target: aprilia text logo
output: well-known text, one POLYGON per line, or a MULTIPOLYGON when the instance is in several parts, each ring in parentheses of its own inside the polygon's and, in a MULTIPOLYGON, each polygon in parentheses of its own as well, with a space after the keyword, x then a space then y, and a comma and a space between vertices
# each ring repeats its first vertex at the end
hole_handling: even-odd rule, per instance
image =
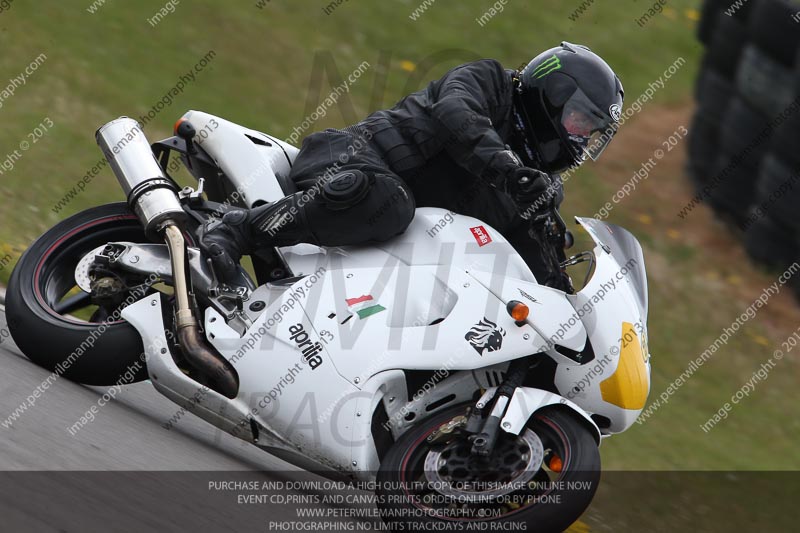
POLYGON ((322 356, 319 355, 323 348, 320 342, 311 342, 308 334, 305 330, 302 324, 297 324, 289 327, 290 337, 301 351, 303 357, 313 371, 323 363, 322 356))

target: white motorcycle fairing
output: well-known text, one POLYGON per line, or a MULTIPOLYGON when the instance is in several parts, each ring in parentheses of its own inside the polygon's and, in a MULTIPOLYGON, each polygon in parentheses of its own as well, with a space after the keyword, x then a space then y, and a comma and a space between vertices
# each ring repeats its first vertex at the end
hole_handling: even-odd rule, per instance
POLYGON ((576 294, 567 296, 576 310, 572 317, 577 317, 588 334, 595 356, 593 360, 581 365, 565 361, 557 367, 555 382, 560 392, 592 415, 599 424, 604 436, 625 431, 635 422, 644 407, 649 393, 651 372, 647 325, 648 303, 647 282, 642 249, 635 237, 624 228, 590 218, 575 218, 597 243, 594 253, 597 261, 595 272, 585 287, 576 294))
MULTIPOLYGON (((422 208, 405 233, 380 245, 331 248, 301 245, 280 250, 296 278, 258 287, 244 305, 252 323, 242 336, 215 310, 208 308, 203 319, 207 340, 235 367, 240 383, 238 396, 233 401, 197 384, 178 368, 167 348, 159 296, 149 296, 125 309, 122 316, 141 332, 148 357, 148 370, 155 388, 178 404, 224 430, 248 440, 297 465, 317 471, 326 469, 365 479, 375 474, 380 462, 374 427, 388 427, 395 438, 421 419, 460 402, 473 401, 475 390, 496 387, 510 361, 536 353, 546 354, 557 363, 555 384, 560 394, 529 388, 518 388, 502 421, 502 430, 519 433, 537 409, 556 404, 572 410, 597 437, 625 430, 638 416, 650 385, 646 343, 647 292, 640 246, 624 229, 591 219, 578 219, 596 242, 597 269, 587 286, 574 296, 540 285, 517 253, 497 231, 478 220, 439 209, 422 208), (407 382, 407 371, 433 371, 442 380, 425 383, 424 394, 415 394, 407 382), (531 311, 525 323, 517 324, 505 308, 511 299, 525 303, 531 311), (586 350, 589 339, 595 358, 581 365, 573 355, 586 350), (257 313, 247 309, 256 300, 267 305, 257 313), (611 278, 616 283, 599 298, 597 294, 611 278), (615 277, 633 259, 629 276, 615 277)), ((282 148, 273 138, 203 113, 188 112, 197 131, 216 118, 221 135, 211 135, 203 145, 233 182, 242 185, 282 148), (267 147, 248 138, 271 139, 267 147), (234 151, 232 144, 249 144, 234 151)), ((247 203, 274 199, 280 188, 272 188, 247 197, 247 203)), ((278 180, 277 172, 271 170, 264 179, 278 180)))

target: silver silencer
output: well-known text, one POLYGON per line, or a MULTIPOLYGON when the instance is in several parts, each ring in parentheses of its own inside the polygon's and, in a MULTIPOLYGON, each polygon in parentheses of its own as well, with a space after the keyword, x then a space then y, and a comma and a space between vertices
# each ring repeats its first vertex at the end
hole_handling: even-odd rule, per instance
POLYGON ((178 200, 176 184, 166 177, 155 157, 139 123, 128 117, 121 117, 106 124, 96 131, 96 140, 118 180, 126 195, 128 204, 142 222, 148 235, 156 241, 159 224, 169 219, 177 221, 185 219, 185 214, 178 200))

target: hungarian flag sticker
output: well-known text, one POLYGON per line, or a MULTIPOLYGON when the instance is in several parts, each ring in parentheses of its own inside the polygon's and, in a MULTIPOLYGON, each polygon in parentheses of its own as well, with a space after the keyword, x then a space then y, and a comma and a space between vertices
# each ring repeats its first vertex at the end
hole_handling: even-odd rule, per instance
POLYGON ((363 319, 378 313, 387 309, 375 301, 372 295, 363 295, 359 297, 346 299, 346 303, 350 311, 358 315, 360 319, 363 319))

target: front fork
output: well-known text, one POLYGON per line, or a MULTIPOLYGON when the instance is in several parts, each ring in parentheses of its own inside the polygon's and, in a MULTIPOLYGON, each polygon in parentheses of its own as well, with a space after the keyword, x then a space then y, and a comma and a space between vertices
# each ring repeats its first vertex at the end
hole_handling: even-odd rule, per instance
POLYGON ((565 269, 566 254, 565 250, 571 248, 574 243, 574 239, 557 209, 554 207, 540 215, 530 219, 529 236, 538 242, 542 253, 542 258, 550 275, 544 284, 573 295, 574 291, 571 280, 565 269))
POLYGON ((510 365, 505 378, 499 387, 487 391, 479 400, 467 418, 464 429, 468 434, 472 444, 471 451, 472 455, 485 458, 492 454, 497 441, 501 426, 501 421, 506 414, 510 401, 518 387, 522 386, 531 368, 531 360, 526 357, 512 361, 510 365))

